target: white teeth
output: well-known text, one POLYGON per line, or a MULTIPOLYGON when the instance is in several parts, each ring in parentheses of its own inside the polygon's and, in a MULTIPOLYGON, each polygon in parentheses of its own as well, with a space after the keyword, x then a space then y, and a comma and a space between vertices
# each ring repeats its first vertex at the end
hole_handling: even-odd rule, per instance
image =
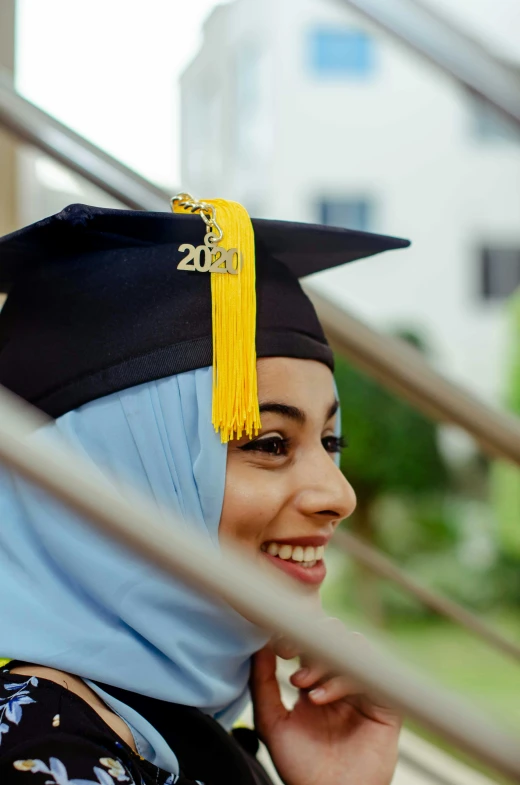
POLYGON ((303 567, 311 567, 324 558, 325 546, 320 546, 316 547, 310 546, 303 547, 299 545, 293 546, 289 544, 280 544, 273 541, 268 544, 264 543, 261 547, 265 551, 272 556, 277 556, 283 560, 289 560, 300 563, 303 567))
POLYGON ((302 547, 303 546, 295 546, 292 550, 292 560, 298 562, 302 562, 304 559, 304 551, 302 547))

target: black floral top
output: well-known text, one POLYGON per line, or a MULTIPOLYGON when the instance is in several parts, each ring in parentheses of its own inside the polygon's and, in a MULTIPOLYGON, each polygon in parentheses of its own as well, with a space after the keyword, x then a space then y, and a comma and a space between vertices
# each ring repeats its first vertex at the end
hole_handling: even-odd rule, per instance
MULTIPOLYGON (((181 771, 179 775, 164 771, 140 757, 122 740, 84 700, 64 687, 49 680, 12 674, 7 667, 0 674, 0 785, 123 785, 258 785, 273 785, 253 755, 254 749, 246 749, 209 717, 194 709, 172 705, 172 724, 182 728, 176 737, 182 747, 170 744, 179 760, 181 771)), ((244 747, 251 746, 248 738, 244 747)))

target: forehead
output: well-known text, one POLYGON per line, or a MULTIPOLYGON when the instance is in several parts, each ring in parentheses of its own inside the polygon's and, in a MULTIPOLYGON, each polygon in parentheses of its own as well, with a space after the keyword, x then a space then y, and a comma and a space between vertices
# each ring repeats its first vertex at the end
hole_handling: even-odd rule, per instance
POLYGON ((322 363, 315 361, 284 357, 260 358, 257 363, 259 403, 278 402, 300 407, 306 411, 321 411, 324 407, 328 408, 335 399, 333 376, 329 368, 322 363))

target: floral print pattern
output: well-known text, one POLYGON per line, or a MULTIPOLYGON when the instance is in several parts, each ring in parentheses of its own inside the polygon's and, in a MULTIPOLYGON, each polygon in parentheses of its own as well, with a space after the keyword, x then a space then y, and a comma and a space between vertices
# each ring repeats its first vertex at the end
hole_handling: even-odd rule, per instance
MULTIPOLYGON (((97 779, 74 778, 70 779, 65 765, 61 760, 55 757, 50 757, 48 766, 42 760, 36 759, 18 760, 13 763, 14 768, 21 772, 42 773, 52 778, 45 781, 45 785, 115 785, 114 777, 118 782, 125 782, 129 785, 135 785, 135 781, 128 773, 120 760, 109 758, 100 758, 99 762, 106 768, 108 768, 108 772, 97 766, 93 766, 93 772, 97 779)), ((179 778, 171 773, 162 785, 175 785, 179 778)))
POLYGON ((22 717, 23 711, 22 706, 29 704, 37 703, 34 699, 30 697, 28 686, 38 687, 38 679, 35 677, 31 677, 23 683, 8 683, 4 685, 4 689, 12 694, 4 698, 0 698, 0 746, 2 742, 2 735, 9 732, 10 728, 7 722, 18 725, 22 717))
MULTIPOLYGON (((96 776, 96 780, 78 779, 69 779, 68 773, 66 768, 62 761, 54 757, 50 757, 48 766, 41 760, 18 760, 13 763, 14 768, 19 771, 35 773, 42 773, 47 775, 52 778, 46 781, 46 785, 115 785, 114 780, 111 775, 104 770, 97 766, 93 766, 93 772, 96 776)), ((124 779, 128 782, 135 783, 125 774, 124 779)), ((124 771, 122 764, 119 764, 123 773, 124 771)))
POLYGON ((111 758, 99 758, 102 765, 108 768, 108 773, 119 782, 124 781, 130 778, 127 776, 125 768, 119 760, 111 758))
POLYGON ((7 773, 7 783, 42 785, 204 785, 203 781, 186 778, 183 774, 173 774, 156 767, 131 750, 107 729, 104 740, 99 744, 99 721, 91 719, 93 713, 88 707, 84 712, 82 700, 62 687, 34 676, 28 678, 13 674, 0 666, 0 780, 3 785, 7 773), (25 706, 37 703, 37 708, 26 713, 25 706), (70 756, 67 745, 72 738, 70 756), (18 753, 11 757, 11 748, 18 753))

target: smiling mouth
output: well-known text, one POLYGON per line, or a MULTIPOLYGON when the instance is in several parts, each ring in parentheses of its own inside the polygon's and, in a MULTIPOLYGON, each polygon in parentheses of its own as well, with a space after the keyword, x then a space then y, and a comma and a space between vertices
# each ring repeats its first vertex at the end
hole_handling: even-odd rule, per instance
POLYGON ((306 546, 298 545, 293 546, 286 543, 272 542, 264 543, 260 549, 273 557, 275 557, 283 561, 292 563, 304 568, 311 568, 323 560, 324 554, 324 546, 322 545, 316 547, 309 545, 306 546))

